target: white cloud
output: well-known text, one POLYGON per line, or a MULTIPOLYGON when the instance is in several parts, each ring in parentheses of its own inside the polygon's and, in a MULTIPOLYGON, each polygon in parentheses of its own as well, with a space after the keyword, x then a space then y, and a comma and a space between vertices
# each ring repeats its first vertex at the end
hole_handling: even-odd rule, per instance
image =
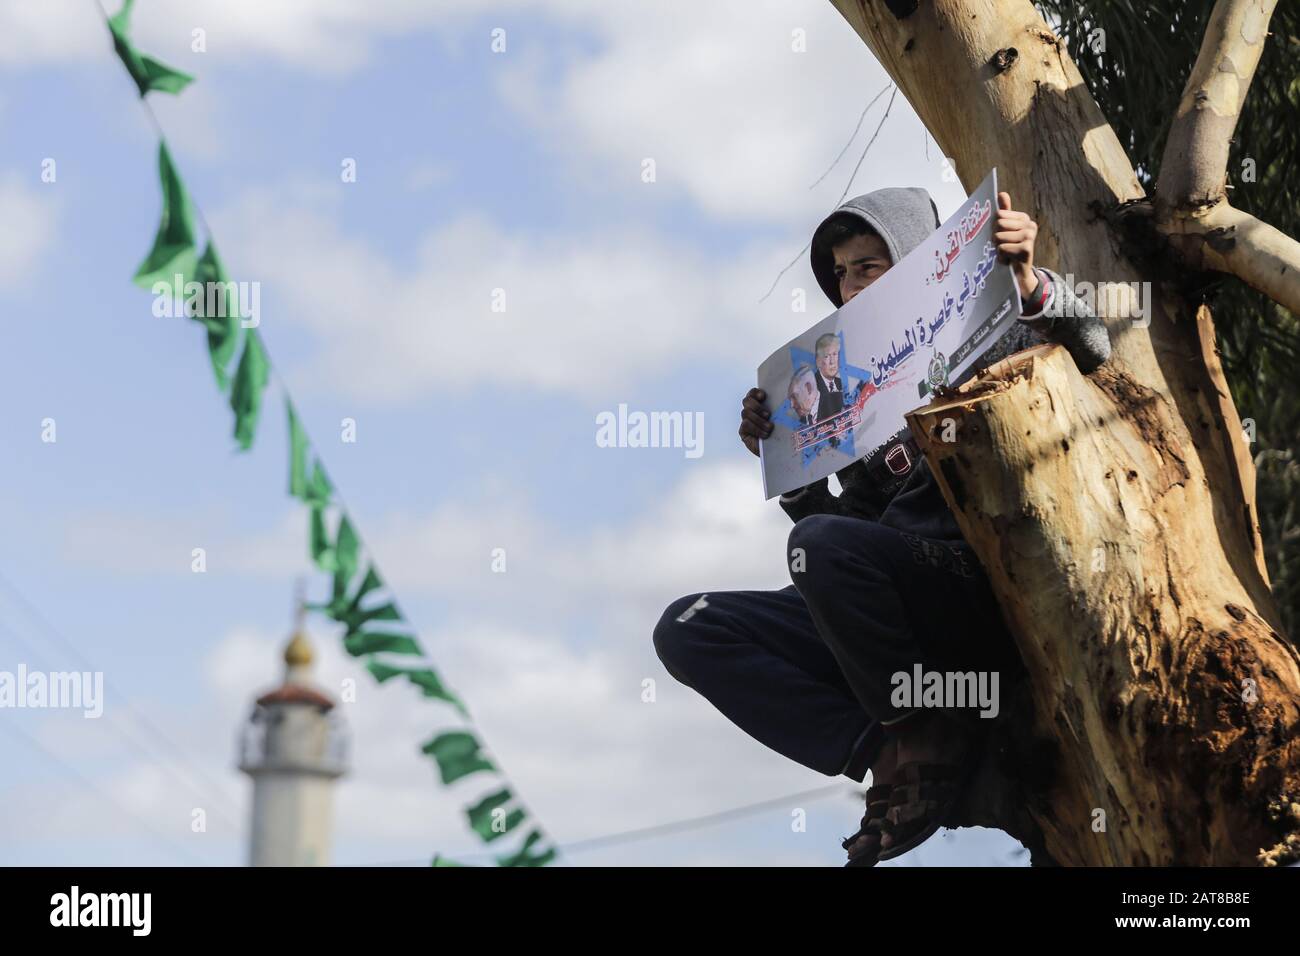
MULTIPOLYGON (((39 3, 13 2, 0 5, 0 65, 15 67, 62 62, 100 55, 111 48, 111 41, 101 15, 92 3, 79 0, 45 0, 39 3)), ((103 0, 111 4, 114 0, 103 0)))
MULTIPOLYGON (((509 486, 492 485, 469 497, 448 499, 425 514, 397 508, 371 518, 354 515, 391 587, 400 597, 436 599, 440 606, 465 615, 474 607, 496 608, 503 623, 543 615, 547 621, 595 610, 645 657, 651 629, 664 605, 693 591, 785 586, 789 582, 782 558, 791 522, 773 502, 763 502, 756 462, 736 457, 694 465, 648 509, 624 523, 597 523, 576 527, 555 519, 509 486), (505 548, 506 573, 492 571, 492 551, 505 548)), ((66 515, 62 528, 62 556, 69 562, 115 574, 190 576, 192 547, 206 548, 207 574, 225 579, 247 575, 288 579, 302 572, 308 531, 305 509, 288 504, 281 520, 261 533, 250 533, 234 523, 224 509, 142 513, 76 512, 66 515)))
MULTIPOLYGON (((802 315, 792 322, 788 295, 755 302, 782 264, 785 248, 753 248, 734 256, 668 240, 645 231, 611 226, 598 233, 570 236, 510 230, 477 216, 465 217, 428 232, 418 244, 411 268, 398 268, 370 242, 344 231, 331 215, 278 203, 276 216, 266 217, 269 196, 249 196, 234 209, 212 218, 235 277, 262 282, 264 323, 274 352, 275 322, 289 321, 309 327, 320 350, 295 377, 362 400, 399 400, 481 386, 483 365, 490 364, 493 378, 516 389, 541 389, 560 394, 608 397, 706 354, 733 354, 734 341, 777 342, 800 327, 802 315), (505 312, 493 311, 494 296, 504 295, 505 312)), ((732 359, 752 367, 753 355, 732 359)))
MULTIPOLYGON (((345 0, 171 0, 165 4, 137 3, 131 22, 131 38, 140 48, 179 69, 194 70, 193 31, 200 29, 205 33, 206 50, 202 56, 229 61, 269 58, 312 73, 347 74, 369 64, 383 39, 418 31, 442 31, 460 29, 467 18, 484 13, 480 0, 370 0, 364 4, 345 0)), ((112 50, 106 27, 92 0, 13 1, 0 6, 0 65, 19 67, 79 60, 112 50)), ((537 0, 497 0, 490 12, 505 15, 534 8, 573 16, 583 4, 555 4, 537 0)), ((97 0, 111 16, 119 11, 123 0, 97 0)), ((484 33, 483 48, 488 49, 488 35, 484 33)))
MULTIPOLYGON (((251 192, 212 218, 234 270, 263 282, 273 316, 311 328, 320 348, 300 376, 363 400, 401 401, 473 386, 479 381, 480 355, 490 355, 496 377, 522 387, 580 396, 600 396, 667 373, 700 354, 722 354, 732 368, 756 366, 755 354, 736 354, 735 341, 776 344, 828 310, 800 250, 816 222, 834 205, 876 120, 869 120, 839 167, 813 192, 808 191, 852 131, 862 107, 886 79, 859 40, 828 3, 791 9, 779 3, 693 5, 688 16, 646 16, 643 8, 572 1, 536 5, 536 9, 599 35, 598 53, 542 52, 521 38, 495 69, 502 97, 530 124, 536 141, 563 155, 576 200, 598 204, 602 195, 620 192, 620 208, 645 211, 569 235, 470 216, 436 225, 416 240, 410 265, 353 228, 343 228, 341 204, 314 194, 305 202, 286 190, 251 192), (780 224, 785 236, 750 241, 740 226, 729 244, 693 240, 694 228, 670 234, 654 223, 672 196, 685 196, 709 218, 780 224), (658 183, 640 183, 641 160, 649 155, 658 163, 658 183), (791 314, 789 291, 807 289, 809 313, 791 314), (773 296, 757 303, 781 268, 798 259, 773 296), (807 29, 809 52, 791 52, 791 30, 807 29), (494 289, 504 292, 506 312, 492 312, 494 289), (565 57, 556 65, 537 58, 565 57)), ((901 96, 853 191, 914 183, 931 187, 942 210, 962 197, 959 185, 942 183, 937 146, 925 163, 922 128, 901 96)), ((412 183, 426 182, 429 172, 416 170, 412 183)))
MULTIPOLYGON (((491 352, 496 374, 522 388, 600 397, 668 372, 698 353, 734 354, 733 342, 775 343, 812 321, 824 304, 803 258, 771 299, 755 304, 842 190, 859 148, 813 193, 806 189, 837 152, 884 77, 862 44, 828 3, 670 4, 652 16, 635 6, 568 0, 493 6, 516 37, 510 53, 491 57, 483 79, 495 74, 502 95, 531 125, 537 139, 568 158, 570 177, 585 202, 616 189, 645 206, 646 226, 627 220, 567 237, 470 216, 432 228, 418 242, 412 266, 398 265, 377 243, 343 227, 341 205, 285 188, 250 194, 214 222, 228 261, 242 277, 261 279, 282 320, 306 324, 318 337, 319 349, 302 376, 362 399, 400 401, 476 384, 477 353, 491 352), (781 240, 704 246, 652 226, 657 203, 684 194, 709 217, 779 223, 790 230, 781 240), (512 20, 524 11, 597 36, 595 54, 529 44, 531 19, 512 20), (809 291, 810 314, 791 315, 788 291, 797 284, 809 291), (640 162, 654 156, 660 179, 653 187, 639 182, 640 162), (791 30, 807 30, 808 53, 791 52, 791 30), (490 311, 495 288, 505 290, 507 312, 490 311), (554 70, 536 56, 564 56, 554 70), (475 341, 458 342, 468 327, 475 341)), ((158 30, 158 55, 188 56, 189 23, 209 29, 209 57, 261 51, 298 62, 350 69, 390 32, 433 30, 446 39, 462 26, 471 3, 427 4, 397 0, 294 2, 186 3, 167 8, 167 17, 136 15, 143 36, 158 30)), ((901 98, 854 191, 917 181, 935 188, 942 209, 960 190, 939 180, 937 147, 928 168, 921 159, 921 129, 901 98)), ((182 141, 210 151, 212 120, 232 111, 217 98, 190 90, 185 103, 159 100, 165 122, 182 141)), ((423 166, 408 174, 417 189, 439 173, 423 166)), ((40 17, 13 14, 16 29, 40 17)), ((727 359, 750 369, 754 354, 727 359)))
MULTIPOLYGON (((809 230, 836 202, 889 97, 879 100, 844 161, 811 193, 808 187, 824 173, 854 129, 863 108, 890 81, 858 37, 829 3, 748 2, 663 4, 653 18, 637 5, 601 4, 590 12, 604 43, 594 56, 567 60, 557 72, 540 59, 505 61, 500 84, 503 97, 532 122, 539 133, 589 177, 595 173, 626 190, 684 192, 710 216, 752 221, 778 221, 809 230), (658 182, 649 188, 638 181, 643 158, 656 160, 658 182), (795 29, 806 33, 806 53, 792 50, 795 29)), ((935 162, 924 167, 923 129, 905 99, 899 96, 854 193, 887 185, 933 185, 942 203, 963 197, 940 181, 937 147, 930 146, 935 162)))
MULTIPOLYGON (((137 4, 133 14, 131 36, 142 49, 178 68, 187 69, 193 30, 200 28, 207 32, 207 55, 224 58, 269 55, 300 66, 325 72, 354 70, 368 59, 375 41, 387 35, 421 27, 466 4, 453 2, 450 10, 416 0, 376 0, 361 5, 344 0, 278 0, 272 4, 256 0, 175 0, 166 4, 137 4)), ((81 59, 111 50, 111 42, 101 14, 89 0, 42 0, 38 3, 12 2, 0 6, 0 64, 20 67, 81 59)), ((121 0, 97 0, 111 16, 121 8, 121 0)))
POLYGON ((217 576, 281 574, 288 576, 301 571, 306 556, 309 527, 305 509, 288 505, 276 526, 251 532, 238 525, 227 508, 165 510, 161 507, 147 512, 99 511, 73 511, 64 516, 61 539, 61 556, 67 563, 96 568, 116 574, 194 575, 192 550, 202 548, 206 574, 217 576))
MULTIPOLYGON (((350 73, 373 61, 378 46, 391 37, 427 32, 471 59, 477 54, 497 76, 501 94, 561 153, 574 159, 581 182, 596 174, 606 186, 639 188, 640 163, 649 156, 658 162, 660 189, 685 191, 709 215, 812 225, 841 192, 859 148, 812 194, 807 189, 840 150, 866 103, 888 80, 861 40, 829 3, 780 0, 731 0, 702 4, 681 0, 663 0, 651 15, 644 6, 583 0, 498 0, 489 10, 510 41, 504 54, 490 53, 487 26, 477 53, 463 30, 486 11, 472 0, 374 0, 361 4, 346 0, 178 0, 165 8, 137 8, 132 29, 141 47, 179 68, 198 73, 208 63, 270 59, 310 72, 350 73), (534 24, 549 20, 560 30, 594 36, 598 52, 580 55, 567 45, 539 44, 534 24), (207 53, 192 52, 192 30, 206 30, 207 53), (795 30, 804 31, 807 52, 793 50, 795 30), (566 56, 558 66, 538 58, 566 56)), ((0 63, 15 67, 109 55, 106 30, 93 8, 80 0, 49 0, 40 4, 9 4, 0 9, 0 63)), ((930 167, 920 169, 923 131, 908 103, 899 97, 886 134, 859 180, 861 189, 910 184, 934 186, 941 208, 962 198, 959 190, 940 181, 937 146, 930 167)), ((858 137, 863 145, 874 120, 858 137)), ((872 116, 883 115, 883 100, 872 116)))
POLYGON ((575 529, 546 515, 507 490, 448 501, 424 516, 395 510, 367 527, 378 558, 396 592, 437 598, 441 606, 492 606, 508 613, 572 614, 591 609, 620 615, 620 622, 639 621, 636 639, 648 646, 650 629, 666 603, 691 591, 783 586, 789 583, 782 557, 791 522, 774 502, 763 501, 756 461, 733 459, 692 466, 680 482, 665 490, 649 508, 624 524, 599 523, 575 529), (506 573, 491 571, 491 551, 500 546, 506 553, 506 573))
POLYGON ((51 195, 42 193, 40 182, 26 180, 13 171, 0 177, 0 218, 6 226, 0 232, 0 289, 30 283, 36 270, 54 242, 57 232, 58 208, 51 195))

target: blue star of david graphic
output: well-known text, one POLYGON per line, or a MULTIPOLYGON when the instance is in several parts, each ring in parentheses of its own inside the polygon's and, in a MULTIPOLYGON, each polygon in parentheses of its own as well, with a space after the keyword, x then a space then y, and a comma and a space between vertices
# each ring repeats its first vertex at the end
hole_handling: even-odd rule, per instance
MULTIPOLYGON (((840 346, 840 360, 837 372, 844 385, 843 394, 843 407, 847 409, 856 403, 862 384, 870 380, 870 372, 846 363, 842 330, 836 333, 840 346), (849 378, 855 378, 857 382, 850 387, 849 378)), ((774 414, 773 420, 796 432, 803 428, 794 412, 791 400, 787 397, 774 414)), ((792 345, 790 352, 792 375, 802 364, 816 369, 815 352, 792 345)), ((805 471, 823 450, 832 447, 828 439, 801 449, 801 464, 805 471)), ((853 431, 849 431, 839 437, 837 446, 851 458, 855 456, 853 431)))

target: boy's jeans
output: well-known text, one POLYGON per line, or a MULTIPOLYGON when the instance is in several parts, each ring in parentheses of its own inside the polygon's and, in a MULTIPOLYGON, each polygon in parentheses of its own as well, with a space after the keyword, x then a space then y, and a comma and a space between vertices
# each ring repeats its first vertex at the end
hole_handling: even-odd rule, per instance
POLYGON ((794 585, 775 591, 708 592, 683 597, 669 606, 654 631, 655 650, 671 676, 701 693, 737 726, 771 749, 825 775, 846 774, 859 781, 889 735, 888 727, 915 711, 891 704, 895 673, 913 674, 917 662, 926 670, 1000 671, 999 687, 1004 690, 1018 659, 982 569, 968 545, 927 540, 872 521, 832 515, 811 515, 792 528, 787 556, 794 585))

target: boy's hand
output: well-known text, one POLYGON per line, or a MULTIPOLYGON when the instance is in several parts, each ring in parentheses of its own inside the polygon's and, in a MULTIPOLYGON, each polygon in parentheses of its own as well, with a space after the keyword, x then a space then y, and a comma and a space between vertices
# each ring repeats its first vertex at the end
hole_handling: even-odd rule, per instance
POLYGON ((999 192, 995 239, 999 260, 1011 264, 1022 299, 1030 298, 1038 286, 1039 281, 1033 267, 1034 244, 1038 228, 1034 220, 1026 213, 1013 210, 1009 193, 999 192))
POLYGON ((772 433, 774 427, 770 420, 770 414, 763 403, 766 397, 765 392, 758 388, 752 388, 743 399, 739 434, 744 445, 755 455, 759 455, 759 441, 772 433))

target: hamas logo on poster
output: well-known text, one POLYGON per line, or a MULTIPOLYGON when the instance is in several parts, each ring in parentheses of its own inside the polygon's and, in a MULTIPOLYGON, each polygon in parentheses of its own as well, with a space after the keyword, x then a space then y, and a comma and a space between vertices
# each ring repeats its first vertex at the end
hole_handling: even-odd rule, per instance
POLYGON ((936 351, 929 364, 926 381, 931 391, 937 391, 948 387, 949 383, 948 374, 948 367, 945 355, 940 351, 936 351))

